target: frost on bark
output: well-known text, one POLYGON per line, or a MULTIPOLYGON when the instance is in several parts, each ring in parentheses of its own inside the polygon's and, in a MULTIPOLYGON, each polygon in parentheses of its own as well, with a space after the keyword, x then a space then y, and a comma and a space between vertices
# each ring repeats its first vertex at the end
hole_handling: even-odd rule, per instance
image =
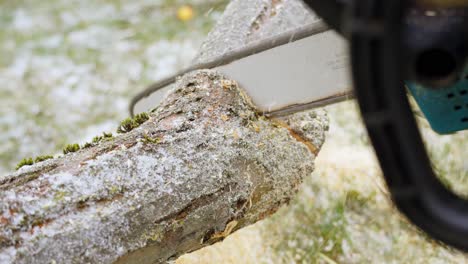
MULTIPOLYGON (((174 90, 151 115, 148 121, 133 131, 102 142, 95 146, 29 167, 25 167, 15 174, 0 177, 0 263, 160 263, 219 241, 239 229, 267 217, 292 198, 303 178, 309 176, 313 170, 314 160, 324 140, 324 134, 328 128, 328 120, 323 112, 317 111, 300 114, 281 120, 268 119, 258 114, 236 83, 213 71, 203 70, 186 75, 177 82, 174 90)), ((233 1, 219 27, 225 27, 226 19, 232 11, 248 1, 233 1)), ((273 1, 263 1, 268 5, 295 1, 273 1)), ((206 45, 214 44, 213 33, 206 45)))

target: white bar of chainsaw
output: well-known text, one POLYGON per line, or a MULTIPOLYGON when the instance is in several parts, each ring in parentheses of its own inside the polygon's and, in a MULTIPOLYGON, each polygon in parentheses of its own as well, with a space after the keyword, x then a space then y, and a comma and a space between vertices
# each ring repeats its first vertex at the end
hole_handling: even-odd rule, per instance
POLYGON ((242 49, 220 57, 206 63, 193 66, 152 86, 134 98, 130 110, 132 114, 144 112, 156 107, 168 91, 171 84, 175 81, 176 77, 197 69, 215 69, 230 78, 237 81, 250 97, 259 111, 271 115, 283 115, 308 109, 351 98, 351 83, 348 50, 346 41, 334 31, 328 29, 322 22, 318 22, 302 29, 280 35, 248 46, 242 49))

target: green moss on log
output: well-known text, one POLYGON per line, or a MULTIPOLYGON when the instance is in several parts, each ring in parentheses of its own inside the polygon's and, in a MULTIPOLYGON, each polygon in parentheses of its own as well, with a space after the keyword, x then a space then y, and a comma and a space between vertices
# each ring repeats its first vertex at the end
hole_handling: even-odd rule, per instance
POLYGON ((23 167, 26 166, 30 166, 34 164, 34 162, 33 158, 26 158, 22 160, 17 164, 16 169, 17 170, 18 170, 23 167))
POLYGON ((119 133, 126 133, 131 131, 135 128, 139 126, 138 125, 132 118, 128 118, 124 120, 120 123, 119 129, 118 127, 117 132, 119 133))
POLYGON ((118 129, 117 130, 118 133, 127 133, 133 130, 138 127, 142 124, 149 120, 149 115, 146 113, 140 113, 142 114, 138 114, 133 118, 128 118, 122 121, 118 129))
POLYGON ((108 133, 104 132, 103 135, 99 136, 95 136, 92 140, 91 142, 88 142, 84 144, 82 148, 84 149, 92 147, 98 145, 99 143, 103 141, 107 141, 113 139, 114 137, 112 133, 108 133))
POLYGON ((134 117, 134 121, 139 125, 143 124, 144 123, 149 120, 149 115, 146 113, 141 113, 139 114, 138 114, 134 117))
POLYGON ((54 156, 48 155, 42 155, 44 156, 39 156, 35 158, 35 163, 37 163, 52 159, 54 158, 54 156))
POLYGON ((66 154, 73 153, 79 151, 81 148, 79 144, 71 144, 67 145, 63 150, 63 153, 66 154))

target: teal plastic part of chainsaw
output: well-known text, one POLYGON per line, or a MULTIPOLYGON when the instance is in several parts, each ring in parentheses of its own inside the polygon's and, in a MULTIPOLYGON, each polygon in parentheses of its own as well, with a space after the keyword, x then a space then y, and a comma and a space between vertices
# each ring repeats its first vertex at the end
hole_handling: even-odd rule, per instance
POLYGON ((411 93, 430 124, 433 130, 440 134, 449 134, 468 129, 468 75, 466 75, 462 78, 454 85, 450 87, 441 89, 434 89, 428 88, 413 82, 407 82, 407 85, 411 93))

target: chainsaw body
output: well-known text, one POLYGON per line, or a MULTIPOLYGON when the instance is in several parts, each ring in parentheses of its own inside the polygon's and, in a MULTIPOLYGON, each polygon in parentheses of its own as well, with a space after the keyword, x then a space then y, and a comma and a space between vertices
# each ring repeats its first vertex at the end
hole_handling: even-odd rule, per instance
POLYGON ((425 117, 431 126, 433 130, 440 134, 449 134, 468 129, 468 79, 463 78, 452 86, 442 89, 431 89, 417 83, 412 82, 406 83, 412 95, 418 104, 425 117))

